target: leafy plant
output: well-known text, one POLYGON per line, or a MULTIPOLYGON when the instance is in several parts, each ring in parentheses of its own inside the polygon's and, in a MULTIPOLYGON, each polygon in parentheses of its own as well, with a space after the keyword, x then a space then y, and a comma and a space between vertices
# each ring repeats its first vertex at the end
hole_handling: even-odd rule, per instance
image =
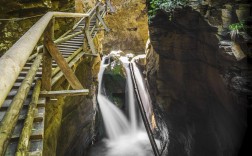
POLYGON ((174 9, 183 7, 187 5, 189 0, 150 0, 150 7, 148 12, 149 16, 149 19, 153 18, 156 15, 157 11, 157 10, 161 9, 167 12, 171 12, 175 10, 174 9))
POLYGON ((238 23, 234 23, 230 25, 229 24, 229 28, 232 41, 233 40, 235 40, 236 36, 240 34, 239 33, 242 31, 240 30, 245 30, 245 28, 244 21, 238 23))

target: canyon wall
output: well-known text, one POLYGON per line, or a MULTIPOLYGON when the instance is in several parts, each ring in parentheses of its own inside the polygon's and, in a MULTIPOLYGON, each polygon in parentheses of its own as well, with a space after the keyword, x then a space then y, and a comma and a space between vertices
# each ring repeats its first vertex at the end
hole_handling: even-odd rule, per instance
MULTIPOLYGON (((250 107, 252 91, 251 80, 252 75, 251 71, 252 67, 248 60, 251 60, 251 46, 249 47, 251 31, 249 15, 251 7, 248 1, 233 1, 209 0, 207 1, 190 1, 186 6, 175 9, 169 12, 163 9, 156 11, 156 16, 151 19, 149 26, 150 38, 150 42, 147 46, 147 63, 146 67, 148 83, 153 102, 154 111, 156 116, 158 127, 162 128, 166 126, 169 130, 169 140, 167 134, 160 133, 160 139, 164 142, 168 142, 164 146, 164 155, 175 156, 208 156, 237 155, 240 150, 244 140, 245 132, 251 130, 248 124, 247 117, 247 111, 251 111, 250 107), (243 21, 244 19, 248 31, 238 34, 236 40, 231 39, 230 34, 229 25, 243 21), (241 58, 235 53, 240 53, 243 57, 241 58), (239 50, 235 47, 239 45, 239 50)), ((249 141, 248 134, 250 133, 246 133, 245 139, 249 141)), ((246 145, 245 143, 243 147, 245 151, 246 145)))

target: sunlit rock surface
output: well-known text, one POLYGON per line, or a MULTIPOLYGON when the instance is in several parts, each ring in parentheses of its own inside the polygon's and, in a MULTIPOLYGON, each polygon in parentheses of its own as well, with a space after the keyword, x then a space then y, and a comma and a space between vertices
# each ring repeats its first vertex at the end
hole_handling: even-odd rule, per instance
POLYGON ((122 50, 126 52, 142 53, 144 52, 145 42, 147 41, 148 35, 147 11, 146 9, 145 0, 132 0, 134 1, 126 0, 112 0, 111 2, 113 7, 116 9, 116 12, 112 14, 105 17, 105 20, 108 26, 111 30, 110 32, 106 34, 104 40, 103 44, 105 53, 109 53, 112 50, 122 50))

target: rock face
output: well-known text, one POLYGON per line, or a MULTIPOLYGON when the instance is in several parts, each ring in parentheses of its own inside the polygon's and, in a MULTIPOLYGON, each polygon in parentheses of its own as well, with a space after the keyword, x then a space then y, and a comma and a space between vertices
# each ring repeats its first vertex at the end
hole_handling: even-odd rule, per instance
MULTIPOLYGON (((164 155, 174 156, 206 156, 237 155, 241 146, 247 125, 247 96, 251 98, 251 72, 252 66, 245 58, 237 62, 237 59, 230 49, 220 48, 221 42, 231 40, 226 28, 224 16, 221 16, 221 9, 227 5, 232 5, 222 1, 208 1, 205 5, 197 4, 197 8, 191 6, 180 9, 175 9, 173 13, 168 13, 160 10, 149 26, 150 30, 150 43, 147 47, 147 64, 146 66, 148 82, 154 106, 154 112, 156 116, 158 127, 168 127, 169 131, 169 142, 166 135, 161 133, 160 139, 164 142, 168 142, 164 155), (199 8, 208 7, 204 10, 211 13, 204 16, 199 8), (226 52, 231 51, 231 56, 226 52)), ((242 40, 239 44, 248 59, 251 52, 242 40)), ((236 20, 238 15, 232 15, 236 20)))
POLYGON ((114 1, 112 0, 112 5, 116 10, 116 12, 111 15, 107 15, 105 19, 106 23, 111 30, 110 32, 106 34, 104 40, 103 44, 105 53, 109 53, 112 50, 121 50, 125 52, 142 53, 144 52, 145 42, 147 41, 148 35, 148 28, 146 8, 145 1, 143 0, 132 0, 134 1, 126 0, 116 0, 114 1))
MULTIPOLYGON (((56 101, 50 101, 46 107, 46 116, 44 146, 44 155, 62 155, 60 156, 66 155, 66 156, 70 155, 81 156, 85 155, 86 149, 91 143, 95 135, 94 126, 95 128, 95 119, 97 107, 96 100, 97 76, 99 69, 100 61, 100 57, 90 58, 92 57, 86 57, 78 66, 75 72, 83 87, 89 89, 90 94, 86 96, 80 96, 61 98, 56 101)), ((54 88, 54 90, 61 89, 69 89, 69 85, 66 81, 61 83, 54 88)))
MULTIPOLYGON (((74 12, 74 6, 75 4, 73 0, 38 0, 34 1, 30 0, 0 0, 0 19, 10 19, 8 20, 0 20, 0 56, 2 56, 20 37, 48 11, 57 11, 74 12)), ((57 19, 55 25, 55 36, 58 37, 70 28, 69 26, 73 25, 73 19, 57 19)))
POLYGON ((79 65, 76 71, 76 75, 77 74, 84 87, 90 89, 90 94, 87 96, 69 97, 65 99, 65 103, 62 109, 63 109, 61 126, 57 146, 57 155, 63 155, 67 156, 70 155, 81 156, 85 155, 86 149, 92 141, 95 134, 94 130, 96 110, 97 110, 96 99, 96 83, 93 81, 96 74, 92 73, 92 71, 95 72, 91 67, 98 68, 99 70, 99 64, 95 63, 100 62, 100 58, 97 58, 91 61, 85 60, 79 65))

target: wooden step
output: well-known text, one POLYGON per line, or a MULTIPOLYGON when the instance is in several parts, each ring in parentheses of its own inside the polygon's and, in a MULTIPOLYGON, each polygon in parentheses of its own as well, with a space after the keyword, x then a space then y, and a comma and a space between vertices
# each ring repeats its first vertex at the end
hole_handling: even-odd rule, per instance
POLYGON ((60 44, 63 46, 67 46, 65 47, 70 46, 80 47, 84 44, 82 42, 78 43, 72 43, 67 42, 60 44))
MULTIPOLYGON (((22 82, 15 82, 12 89, 18 89, 20 86, 22 82)), ((35 83, 32 83, 33 86, 35 83)))
MULTIPOLYGON (((10 98, 12 98, 17 94, 18 90, 14 90, 14 89, 10 91, 7 97, 10 98)), ((31 90, 28 92, 28 96, 31 96, 32 94, 32 90, 31 90)))
POLYGON ((65 43, 72 44, 74 43, 79 44, 83 44, 83 41, 79 41, 69 40, 70 41, 66 41, 65 43))
POLYGON ((76 49, 80 48, 80 46, 68 45, 58 45, 59 48, 78 48, 76 49))
POLYGON ((76 51, 77 49, 63 48, 61 48, 59 49, 61 53, 65 52, 69 52, 68 53, 76 51))

